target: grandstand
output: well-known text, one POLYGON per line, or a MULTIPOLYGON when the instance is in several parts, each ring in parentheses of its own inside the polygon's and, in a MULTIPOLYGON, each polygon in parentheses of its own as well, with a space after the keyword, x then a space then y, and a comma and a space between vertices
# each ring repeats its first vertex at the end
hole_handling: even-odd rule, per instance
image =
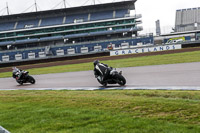
POLYGON ((142 27, 137 25, 142 23, 140 19, 142 16, 139 14, 130 14, 131 10, 135 10, 135 2, 138 0, 130 0, 126 1, 112 3, 108 3, 78 7, 69 8, 52 10, 28 13, 19 14, 2 16, 0 18, 0 59, 1 63, 6 62, 12 62, 47 58, 69 56, 102 52, 108 50, 108 45, 114 48, 122 48, 120 44, 125 44, 129 47, 130 46, 134 46, 138 44, 146 44, 153 43, 153 36, 143 37, 138 37, 138 31, 142 31, 142 27))

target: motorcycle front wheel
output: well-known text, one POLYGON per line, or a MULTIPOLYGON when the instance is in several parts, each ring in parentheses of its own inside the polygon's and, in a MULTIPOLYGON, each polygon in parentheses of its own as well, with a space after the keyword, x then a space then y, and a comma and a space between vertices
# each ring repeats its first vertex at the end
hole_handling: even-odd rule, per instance
POLYGON ((29 75, 28 80, 31 84, 35 84, 36 81, 35 80, 31 75, 30 77, 29 75))
POLYGON ((124 86, 126 84, 126 80, 122 75, 118 74, 114 77, 118 80, 118 84, 121 86, 124 86))

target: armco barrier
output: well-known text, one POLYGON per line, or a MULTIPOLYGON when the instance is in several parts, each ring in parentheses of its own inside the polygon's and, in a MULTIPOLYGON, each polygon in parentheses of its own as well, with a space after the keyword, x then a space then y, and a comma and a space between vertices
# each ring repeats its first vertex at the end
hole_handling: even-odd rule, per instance
MULTIPOLYGON (((30 60, 25 60, 9 62, 0 62, 0 68, 16 66, 23 65, 36 64, 41 63, 45 63, 57 61, 71 60, 80 59, 95 57, 105 56, 109 56, 110 54, 110 52, 102 52, 98 53, 82 54, 78 55, 74 56, 75 55, 71 55, 60 57, 51 57, 45 58, 41 59, 43 58, 38 58, 30 60)), ((193 47, 200 47, 200 41, 195 41, 197 42, 183 43, 182 46, 183 49, 193 47)), ((191 51, 200 50, 199 48, 195 48, 195 50, 191 49, 191 51)), ((154 54, 158 54, 161 52, 158 52, 154 54)), ((165 53, 164 50, 163 52, 165 53)), ((150 54, 152 54, 151 52, 150 54)), ((137 56, 136 54, 135 56, 137 56)))
POLYGON ((195 47, 200 47, 200 41, 196 41, 192 42, 192 40, 190 43, 186 42, 182 44, 182 48, 186 48, 195 47))
POLYGON ((7 67, 17 66, 22 65, 28 65, 32 64, 45 63, 58 61, 71 60, 79 59, 90 58, 104 56, 109 56, 109 52, 101 52, 97 53, 91 53, 83 54, 68 56, 70 55, 66 56, 64 56, 58 57, 60 56, 54 57, 56 56, 52 57, 49 57, 41 59, 41 58, 34 59, 30 60, 25 60, 9 62, 0 62, 0 68, 7 67))

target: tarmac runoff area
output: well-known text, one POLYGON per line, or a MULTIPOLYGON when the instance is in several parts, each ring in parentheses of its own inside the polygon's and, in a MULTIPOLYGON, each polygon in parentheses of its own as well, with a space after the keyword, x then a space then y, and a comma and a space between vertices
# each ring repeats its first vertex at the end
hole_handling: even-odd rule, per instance
POLYGON ((36 80, 36 84, 33 85, 29 84, 24 84, 23 86, 19 85, 13 78, 0 78, 0 90, 101 90, 122 89, 126 90, 128 89, 141 90, 139 89, 146 90, 200 90, 200 62, 194 63, 189 63, 175 64, 165 65, 147 66, 139 67, 119 68, 116 69, 123 72, 123 76, 126 78, 127 82, 126 86, 121 87, 117 85, 109 85, 105 88, 100 85, 97 81, 94 76, 93 71, 72 72, 66 73, 51 74, 39 75, 32 75, 36 80))

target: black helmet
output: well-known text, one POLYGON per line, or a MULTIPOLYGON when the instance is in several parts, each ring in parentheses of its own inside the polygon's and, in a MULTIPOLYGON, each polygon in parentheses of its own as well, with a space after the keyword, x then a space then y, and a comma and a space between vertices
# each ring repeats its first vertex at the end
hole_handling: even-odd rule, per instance
POLYGON ((95 60, 93 63, 95 67, 99 62, 100 64, 99 60, 95 60))

